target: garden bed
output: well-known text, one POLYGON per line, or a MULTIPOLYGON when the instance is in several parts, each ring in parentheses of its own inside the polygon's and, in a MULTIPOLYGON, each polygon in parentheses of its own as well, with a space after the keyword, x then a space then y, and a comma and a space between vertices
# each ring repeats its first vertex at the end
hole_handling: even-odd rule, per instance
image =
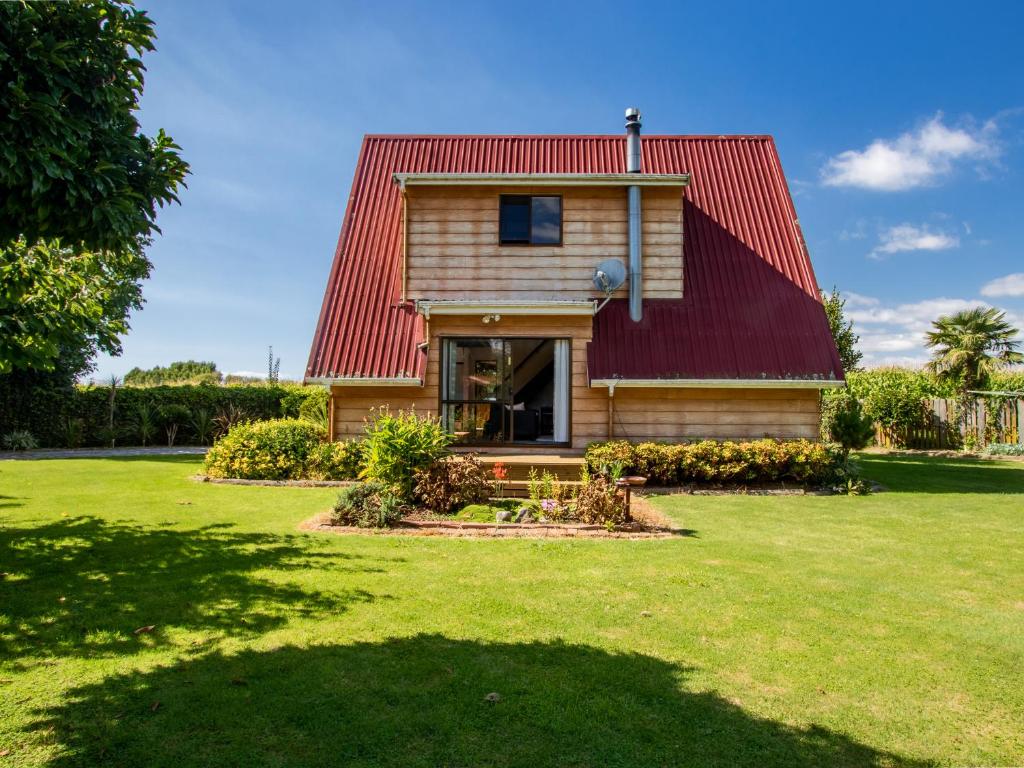
POLYGON ((612 527, 570 522, 488 522, 434 514, 419 508, 406 514, 393 527, 375 528, 337 525, 331 524, 331 514, 325 511, 300 524, 300 530, 339 534, 467 537, 484 538, 600 538, 633 539, 668 538, 675 536, 687 535, 687 531, 673 526, 672 522, 658 511, 639 495, 634 495, 631 504, 632 522, 612 527))

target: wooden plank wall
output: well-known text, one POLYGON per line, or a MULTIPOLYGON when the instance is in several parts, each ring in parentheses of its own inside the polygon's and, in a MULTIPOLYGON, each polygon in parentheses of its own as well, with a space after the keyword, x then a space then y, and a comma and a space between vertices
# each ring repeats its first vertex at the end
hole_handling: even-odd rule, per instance
MULTIPOLYGON (((412 189, 407 196, 408 214, 407 299, 557 300, 599 298, 592 284, 593 268, 605 258, 628 260, 628 232, 626 190, 620 187, 564 188, 540 187, 433 187, 412 189), (500 194, 563 195, 563 244, 559 246, 502 246, 498 244, 500 194)), ((642 207, 644 294, 646 298, 681 298, 683 289, 682 188, 644 188, 642 207)), ((626 297, 624 288, 615 296, 626 297)))
POLYGON ((586 346, 592 335, 592 317, 503 317, 499 322, 483 324, 480 316, 433 316, 428 323, 430 341, 424 387, 333 387, 335 437, 340 440, 362 435, 364 419, 372 408, 386 404, 394 410, 413 408, 422 413, 437 413, 439 405, 439 377, 441 346, 440 339, 445 336, 460 337, 561 337, 570 339, 572 365, 571 428, 574 448, 583 448, 588 442, 605 438, 607 431, 607 407, 606 390, 592 389, 588 386, 586 346))
POLYGON ((618 388, 614 395, 614 437, 635 441, 665 441, 702 439, 755 439, 765 437, 819 439, 819 394, 817 390, 795 389, 674 389, 618 388))

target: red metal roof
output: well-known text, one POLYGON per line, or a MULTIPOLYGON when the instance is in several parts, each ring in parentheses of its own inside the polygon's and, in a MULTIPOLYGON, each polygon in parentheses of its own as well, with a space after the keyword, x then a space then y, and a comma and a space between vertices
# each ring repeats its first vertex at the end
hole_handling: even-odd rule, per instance
MULTIPOLYGON (((817 286, 773 140, 767 136, 643 136, 643 173, 692 173, 684 207, 684 284, 682 300, 645 300, 643 322, 630 322, 626 301, 612 301, 595 317, 589 360, 590 378, 842 378, 843 374, 820 300, 817 286)), ((367 136, 363 143, 306 373, 307 377, 367 376, 376 377, 422 376, 426 357, 415 345, 422 340, 422 320, 409 305, 399 305, 401 265, 401 209, 399 192, 391 177, 396 172, 473 173, 624 173, 624 136, 367 136)))

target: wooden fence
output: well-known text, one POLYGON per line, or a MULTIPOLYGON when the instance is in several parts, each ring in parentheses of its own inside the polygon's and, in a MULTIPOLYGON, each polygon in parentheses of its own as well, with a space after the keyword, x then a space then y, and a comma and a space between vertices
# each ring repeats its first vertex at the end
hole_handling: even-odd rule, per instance
POLYGON ((954 420, 955 400, 936 399, 926 402, 927 419, 925 424, 919 427, 899 430, 876 425, 876 444, 883 447, 901 447, 925 449, 943 449, 960 447, 967 436, 972 435, 980 447, 990 442, 1007 443, 1024 443, 1022 428, 1024 424, 1024 398, 1009 399, 1002 404, 999 416, 999 428, 991 441, 986 433, 987 413, 990 404, 980 397, 972 409, 968 412, 963 424, 957 425, 954 420))

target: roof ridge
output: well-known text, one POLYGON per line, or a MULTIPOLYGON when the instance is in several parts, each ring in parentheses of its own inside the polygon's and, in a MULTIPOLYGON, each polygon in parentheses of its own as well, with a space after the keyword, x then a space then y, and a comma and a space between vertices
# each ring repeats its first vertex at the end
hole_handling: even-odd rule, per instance
MULTIPOLYGON (((366 133, 363 138, 369 140, 382 140, 467 139, 511 139, 532 140, 575 139, 618 141, 626 139, 624 135, 616 134, 442 134, 366 133)), ((643 140, 749 140, 774 141, 773 135, 769 134, 643 134, 643 140)))

